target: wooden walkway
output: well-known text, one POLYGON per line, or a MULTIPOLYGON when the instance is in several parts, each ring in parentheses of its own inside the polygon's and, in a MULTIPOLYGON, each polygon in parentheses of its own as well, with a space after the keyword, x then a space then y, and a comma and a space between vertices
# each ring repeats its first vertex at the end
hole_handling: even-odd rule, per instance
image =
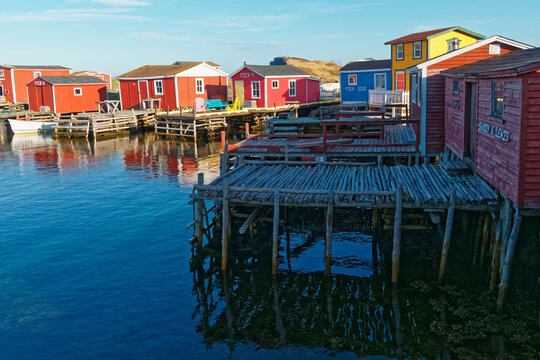
POLYGON ((197 199, 214 200, 222 199, 225 182, 228 188, 227 197, 233 202, 249 204, 270 205, 274 204, 274 192, 279 191, 279 205, 296 206, 323 206, 332 200, 335 207, 395 207, 397 185, 402 184, 404 194, 403 201, 404 207, 414 208, 447 209, 453 189, 456 189, 456 209, 485 211, 498 208, 498 196, 481 178, 474 174, 450 175, 440 166, 428 165, 381 167, 370 166, 365 164, 325 163, 317 162, 247 161, 235 169, 229 171, 208 185, 195 185, 197 199))

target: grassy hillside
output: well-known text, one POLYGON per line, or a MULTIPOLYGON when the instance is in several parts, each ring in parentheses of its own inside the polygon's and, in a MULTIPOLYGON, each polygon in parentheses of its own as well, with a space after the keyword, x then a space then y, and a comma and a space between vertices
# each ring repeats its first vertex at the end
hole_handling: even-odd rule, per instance
POLYGON ((341 67, 341 66, 332 62, 322 61, 311 61, 306 59, 291 57, 282 57, 274 59, 275 63, 283 60, 287 65, 291 65, 296 67, 308 73, 313 77, 322 79, 324 83, 339 82, 339 76, 338 71, 341 67))

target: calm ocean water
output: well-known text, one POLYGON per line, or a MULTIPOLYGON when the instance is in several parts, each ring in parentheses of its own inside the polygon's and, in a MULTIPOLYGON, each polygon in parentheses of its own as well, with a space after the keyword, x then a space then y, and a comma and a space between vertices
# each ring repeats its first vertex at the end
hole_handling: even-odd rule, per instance
MULTIPOLYGON (((425 297, 431 291, 423 281, 394 293, 386 284, 383 277, 374 275, 369 233, 347 232, 336 234, 334 277, 322 275, 324 243, 318 234, 292 233, 293 256, 280 264, 281 275, 273 280, 265 260, 238 262, 228 276, 223 276, 214 262, 208 259, 202 264, 194 264, 188 241, 193 232, 185 227, 192 219, 192 208, 187 203, 198 172, 204 172, 207 181, 218 175, 219 144, 201 145, 196 149, 190 144, 156 139, 150 134, 95 141, 79 140, 57 140, 41 135, 11 136, 0 123, 0 309, 0 359, 149 359, 252 358, 295 359, 302 358, 383 359, 400 357, 431 358, 441 357, 450 346, 447 337, 438 334, 432 323, 440 317, 425 297)), ((457 347, 484 354, 492 353, 492 334, 482 344, 457 347)), ((436 298, 457 296, 453 288, 436 298)))

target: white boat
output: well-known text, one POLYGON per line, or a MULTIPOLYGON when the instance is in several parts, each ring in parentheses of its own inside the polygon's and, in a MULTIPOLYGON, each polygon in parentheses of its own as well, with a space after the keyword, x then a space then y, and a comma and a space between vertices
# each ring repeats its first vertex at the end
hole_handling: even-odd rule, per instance
POLYGON ((8 119, 11 129, 14 134, 36 133, 43 132, 51 132, 55 130, 56 122, 52 121, 40 121, 26 120, 8 119))

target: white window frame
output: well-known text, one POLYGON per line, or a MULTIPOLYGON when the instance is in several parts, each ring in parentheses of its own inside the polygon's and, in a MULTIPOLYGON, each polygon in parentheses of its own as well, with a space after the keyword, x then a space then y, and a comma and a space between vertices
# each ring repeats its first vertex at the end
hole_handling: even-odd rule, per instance
POLYGON ((403 60, 404 58, 404 44, 402 43, 400 44, 396 44, 396 60, 403 60), (401 52, 400 50, 401 48, 401 52), (401 57, 400 55, 401 53, 401 57))
POLYGON ((5 75, 5 73, 3 69, 0 69, 0 77, 2 77, 2 79, 5 75))
POLYGON ((288 90, 289 97, 295 97, 297 96, 296 87, 296 80, 289 80, 289 92, 288 90))
POLYGON ((164 93, 163 84, 163 80, 154 80, 154 95, 163 95, 164 93), (158 90, 159 88, 161 89, 160 91, 158 90), (160 84, 159 86, 157 85, 160 84))
POLYGON ((375 73, 374 76, 374 89, 381 89, 386 90, 386 73, 375 73), (383 86, 385 87, 377 87, 377 77, 379 76, 383 76, 384 77, 383 86))
POLYGON ((195 81, 196 94, 204 94, 204 78, 196 78, 195 81), (199 81, 200 83, 200 91, 199 88, 199 81))
POLYGON ((348 75, 348 84, 349 86, 356 85, 357 85, 357 75, 355 74, 352 74, 348 75), (354 81, 352 81, 350 80, 354 79, 354 81))
POLYGON ((501 49, 500 44, 490 44, 489 47, 489 54, 497 54, 497 55, 501 53, 501 49))
POLYGON ((34 78, 40 77, 41 76, 41 72, 34 72, 34 78))
POLYGON ((274 89, 278 89, 279 87, 279 80, 272 80, 271 83, 271 88, 274 89), (276 85, 276 86, 273 85, 277 84, 276 85))
POLYGON ((5 96, 4 91, 4 85, 2 84, 0 84, 0 96, 5 96))
POLYGON ((410 83, 411 88, 411 92, 412 102, 416 104, 417 102, 418 92, 417 94, 418 86, 418 74, 416 73, 412 73, 411 76, 411 85, 410 83))
POLYGON ((80 88, 74 88, 74 96, 82 96, 82 88, 78 87, 80 88), (77 89, 79 92, 79 94, 77 94, 77 89))
POLYGON ((422 58, 422 42, 420 41, 418 41, 413 43, 413 59, 418 59, 422 58), (417 51, 419 51, 419 53, 417 56, 417 51), (418 47, 417 49, 417 45, 419 45, 418 47))
POLYGON ((259 99, 261 98, 260 91, 260 81, 252 81, 251 84, 251 95, 252 99, 259 99), (255 94, 255 90, 254 85, 257 84, 257 95, 255 94))

